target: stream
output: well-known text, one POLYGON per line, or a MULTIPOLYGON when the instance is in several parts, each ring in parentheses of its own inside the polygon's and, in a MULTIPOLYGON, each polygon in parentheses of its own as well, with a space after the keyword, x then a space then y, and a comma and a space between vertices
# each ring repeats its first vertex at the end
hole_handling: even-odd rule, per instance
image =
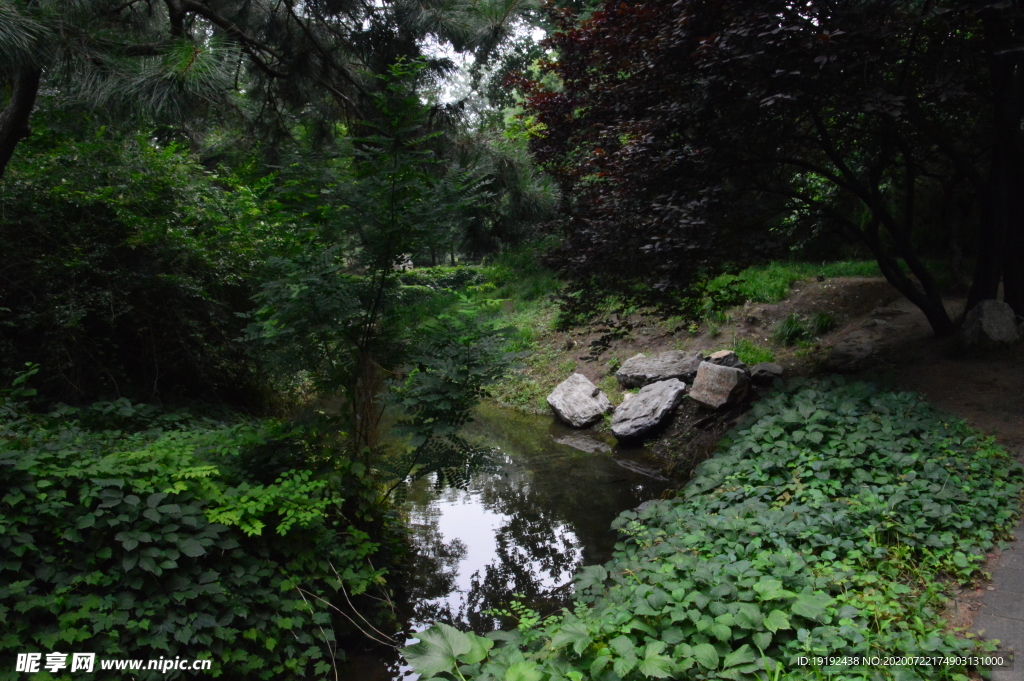
MULTIPOLYGON (((574 430, 560 425, 550 416, 528 415, 486 403, 478 408, 463 434, 473 442, 495 448, 495 466, 472 477, 466 489, 435 489, 432 479, 421 479, 412 485, 404 503, 414 550, 412 574, 406 578, 406 631, 417 631, 438 620, 483 634, 502 625, 488 610, 507 607, 515 599, 545 615, 571 604, 571 577, 581 566, 608 562, 618 537, 609 527, 619 514, 659 495, 672 484, 657 476, 656 466, 641 448, 618 448, 611 437, 574 430)), ((409 681, 416 677, 395 658, 359 654, 341 668, 342 678, 354 681, 409 681)))

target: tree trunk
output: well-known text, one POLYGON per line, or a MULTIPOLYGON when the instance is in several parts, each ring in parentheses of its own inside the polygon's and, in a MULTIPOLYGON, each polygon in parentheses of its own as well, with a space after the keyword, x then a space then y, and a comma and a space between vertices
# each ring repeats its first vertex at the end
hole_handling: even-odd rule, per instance
POLYGON ((1024 116, 1024 63, 1018 52, 1007 55, 1013 64, 1007 96, 1007 161, 1006 228, 1003 261, 1003 279, 1004 299, 1018 316, 1024 317, 1024 135, 1020 129, 1024 116))
POLYGON ((1004 255, 1003 277, 1004 301, 1011 306, 1017 316, 1024 317, 1024 204, 1024 149, 1021 149, 1021 136, 1019 128, 1015 131, 1016 143, 1012 149, 1011 167, 1009 174, 1009 186, 1007 214, 1007 224, 1004 255))
POLYGON ((898 253, 910 264, 912 271, 923 273, 923 290, 904 274, 895 258, 887 252, 880 238, 879 227, 882 222, 891 220, 891 216, 875 213, 870 223, 860 234, 864 242, 874 255, 884 277, 898 290, 924 313, 933 331, 938 338, 952 335, 956 329, 944 306, 938 287, 913 253, 899 248, 901 240, 899 230, 890 224, 888 230, 897 242, 898 253))
POLYGON ((10 99, 6 107, 0 115, 0 179, 1 179, 19 141, 30 134, 29 118, 33 110, 40 83, 41 69, 36 67, 24 66, 17 70, 13 80, 10 99))
POLYGON ((993 109, 990 171, 979 233, 978 254, 974 279, 968 298, 968 310, 982 300, 997 298, 1000 280, 1004 287, 1004 298, 1018 315, 1024 316, 1024 209, 1021 205, 1021 198, 1024 194, 1024 136, 1021 132, 1021 123, 1024 112, 1024 78, 1020 53, 1015 50, 1014 31, 1020 29, 998 9, 989 10, 984 26, 986 48, 990 55, 991 100, 993 109))

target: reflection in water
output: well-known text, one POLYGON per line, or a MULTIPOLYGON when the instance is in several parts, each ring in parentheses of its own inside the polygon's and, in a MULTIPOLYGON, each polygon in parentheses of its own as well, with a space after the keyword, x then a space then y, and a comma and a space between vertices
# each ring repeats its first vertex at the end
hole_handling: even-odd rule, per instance
POLYGON ((531 483, 529 474, 508 455, 499 455, 502 472, 473 479, 468 490, 449 490, 436 498, 428 481, 420 481, 409 496, 410 526, 417 554, 416 571, 439 570, 429 579, 420 581, 427 589, 409 593, 414 602, 414 621, 419 624, 437 620, 483 632, 494 629, 500 624, 485 611, 507 605, 515 593, 533 607, 554 610, 566 604, 566 589, 557 589, 570 580, 582 557, 581 544, 572 527, 562 520, 556 510, 546 507, 531 483), (466 548, 456 559, 454 545, 466 548), (441 565, 446 571, 441 579, 441 565))
MULTIPOLYGON (((408 599, 408 629, 417 630, 436 620, 484 633, 502 624, 487 611, 506 607, 515 599, 546 615, 571 603, 571 577, 581 566, 609 561, 617 538, 609 526, 617 515, 661 494, 668 483, 643 475, 643 454, 629 458, 628 468, 618 464, 611 454, 599 451, 591 454, 555 441, 572 442, 580 434, 553 422, 552 417, 525 415, 485 404, 464 432, 468 440, 496 448, 496 468, 474 475, 465 490, 435 490, 431 480, 416 481, 407 494, 406 509, 415 553, 405 585, 408 599)), ((343 677, 363 680, 401 678, 405 671, 392 654, 388 660, 359 660, 343 677)))
POLYGON ((497 470, 473 476, 467 489, 436 492, 430 480, 417 481, 409 492, 407 505, 416 553, 416 575, 410 586, 413 626, 439 620, 482 633, 501 625, 488 611, 505 607, 515 598, 545 614, 570 604, 570 578, 581 566, 610 560, 616 537, 609 527, 617 514, 661 493, 667 484, 640 474, 642 466, 622 467, 609 454, 587 453, 561 443, 579 436, 544 417, 524 415, 485 405, 465 431, 468 439, 497 448, 497 470))

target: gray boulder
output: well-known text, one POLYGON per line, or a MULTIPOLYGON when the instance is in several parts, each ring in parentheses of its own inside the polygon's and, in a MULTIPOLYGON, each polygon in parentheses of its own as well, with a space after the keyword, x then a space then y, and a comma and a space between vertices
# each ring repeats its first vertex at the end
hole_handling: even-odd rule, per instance
POLYGON ((659 353, 649 357, 641 353, 627 360, 616 373, 616 377, 623 388, 633 388, 642 387, 655 382, 667 380, 673 378, 684 380, 689 380, 693 378, 703 357, 699 352, 686 353, 679 351, 668 351, 659 353))
POLYGON ((599 420, 603 414, 611 411, 613 407, 605 394, 582 374, 573 374, 554 389, 547 397, 547 402, 558 417, 568 425, 579 428, 588 426, 599 420))
POLYGON ((968 346, 985 346, 1015 342, 1019 338, 1019 334, 1016 318, 1012 308, 1006 302, 995 300, 982 300, 967 313, 962 329, 964 343, 968 346))
POLYGON ((716 365, 746 369, 746 365, 740 360, 734 351, 728 350, 720 350, 710 355, 707 359, 708 362, 716 365))
POLYGON ((724 406, 736 403, 745 397, 749 387, 749 379, 746 373, 741 369, 713 364, 709 362, 703 362, 700 366, 695 380, 690 392, 690 397, 703 406, 713 409, 719 409, 724 406))
POLYGON ((620 405, 612 419, 611 428, 615 437, 621 440, 635 438, 643 435, 664 421, 683 398, 686 385, 675 378, 648 384, 627 402, 620 405))
POLYGON ((756 365, 750 369, 750 374, 751 378, 754 382, 767 384, 772 382, 777 378, 782 378, 784 371, 782 366, 773 362, 765 362, 756 365))

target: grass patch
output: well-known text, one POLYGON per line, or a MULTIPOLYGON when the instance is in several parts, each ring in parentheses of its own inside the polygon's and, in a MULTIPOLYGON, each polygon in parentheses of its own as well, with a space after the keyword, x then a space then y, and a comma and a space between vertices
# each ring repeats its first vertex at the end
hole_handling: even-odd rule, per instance
POLYGON ((717 456, 701 465, 680 498, 650 503, 621 515, 612 525, 625 536, 610 564, 585 567, 575 578, 575 608, 546 618, 517 607, 518 627, 481 638, 439 625, 419 635, 420 643, 404 650, 406 658, 428 678, 456 669, 461 679, 616 679, 638 681, 654 678, 805 680, 928 679, 966 681, 968 669, 953 665, 890 667, 800 665, 801 656, 962 656, 996 648, 993 643, 959 638, 948 631, 940 615, 950 583, 968 584, 977 577, 994 542, 1009 539, 1019 513, 1023 469, 992 441, 939 413, 912 394, 881 393, 867 384, 849 384, 836 380, 800 384, 756 403, 743 428, 733 432, 717 456))
POLYGON ((781 345, 791 346, 802 340, 808 338, 809 333, 799 316, 795 314, 791 314, 774 325, 771 335, 774 342, 781 345))
POLYGON ((809 321, 808 326, 810 333, 815 336, 821 336, 837 327, 837 321, 833 315, 825 312, 820 312, 812 315, 809 321))
POLYGON ((550 393, 554 386, 543 385, 530 375, 525 368, 513 371, 496 383, 488 387, 488 396, 502 404, 530 413, 545 413, 548 409, 545 397, 550 393))
POLYGON ((517 303, 541 301, 560 290, 561 285, 551 270, 543 266, 538 260, 535 248, 523 247, 502 250, 490 263, 479 268, 484 278, 495 286, 492 296, 507 299, 517 303))
POLYGON ((774 303, 786 298, 792 285, 798 281, 820 276, 828 278, 857 276, 862 277, 872 277, 881 276, 876 261, 844 261, 829 263, 812 263, 781 261, 749 268, 736 275, 722 275, 709 282, 709 288, 713 290, 727 285, 731 282, 738 295, 744 300, 761 303, 774 303))
POLYGON ((768 348, 756 344, 745 338, 741 338, 736 341, 733 350, 741 361, 749 366, 753 366, 761 363, 774 361, 774 353, 768 348))
POLYGON ((625 392, 622 389, 614 375, 609 375, 599 381, 598 386, 608 397, 611 402, 616 405, 621 403, 625 392))

